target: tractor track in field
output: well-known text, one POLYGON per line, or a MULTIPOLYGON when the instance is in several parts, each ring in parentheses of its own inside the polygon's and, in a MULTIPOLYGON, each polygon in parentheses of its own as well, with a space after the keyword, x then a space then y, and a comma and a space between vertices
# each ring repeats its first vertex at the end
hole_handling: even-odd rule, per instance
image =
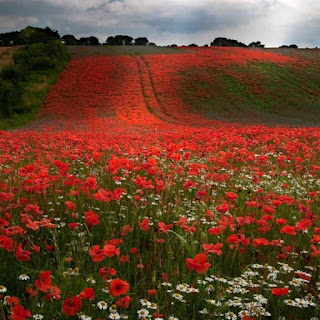
POLYGON ((136 61, 138 68, 139 72, 140 82, 142 92, 145 104, 149 112, 158 118, 158 119, 167 123, 175 124, 178 119, 169 114, 165 108, 163 107, 159 98, 157 95, 151 73, 147 61, 143 57, 139 55, 135 55, 131 53, 127 53, 136 61))
POLYGON ((161 102, 156 90, 155 87, 152 74, 150 70, 150 67, 148 62, 143 56, 139 56, 144 63, 145 64, 148 75, 153 93, 154 97, 157 102, 158 106, 159 106, 162 113, 169 119, 172 119, 168 122, 172 122, 177 120, 178 119, 174 116, 168 113, 168 112, 161 102))

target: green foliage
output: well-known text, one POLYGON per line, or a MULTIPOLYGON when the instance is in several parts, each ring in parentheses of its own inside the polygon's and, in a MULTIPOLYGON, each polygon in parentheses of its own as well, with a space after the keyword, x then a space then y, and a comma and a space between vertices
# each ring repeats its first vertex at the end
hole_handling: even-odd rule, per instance
POLYGON ((51 41, 60 39, 59 33, 55 30, 53 30, 48 27, 44 28, 40 28, 28 26, 20 31, 9 32, 5 33, 0 33, 0 46, 4 46, 21 45, 37 43, 47 43, 51 41))
POLYGON ((54 68, 56 67, 55 62, 52 58, 48 57, 39 57, 37 58, 33 58, 32 61, 31 66, 33 70, 49 69, 54 68))
POLYGON ((18 86, 18 85, 21 81, 25 80, 25 76, 26 76, 24 68, 23 68, 20 66, 13 64, 14 65, 10 65, 3 68, 1 72, 1 77, 2 79, 11 83, 14 85, 18 86))
MULTIPOLYGON (((36 109, 42 102, 45 97, 43 93, 47 93, 47 86, 56 76, 69 60, 70 56, 66 47, 61 44, 60 41, 51 41, 46 44, 42 43, 29 44, 13 56, 14 64, 3 68, 0 74, 0 115, 3 119, 10 118, 16 119, 16 115, 25 115, 34 114, 36 109), (40 84, 46 84, 41 86, 41 90, 33 90, 40 84)), ((0 127, 6 127, 1 123, 4 121, 0 121, 0 127)))
POLYGON ((23 43, 28 44, 38 43, 42 42, 43 43, 47 43, 47 42, 60 39, 58 32, 47 27, 45 29, 28 26, 20 32, 20 37, 23 42, 23 43))
POLYGON ((6 81, 1 78, 0 79, 0 98, 1 114, 6 117, 9 117, 15 110, 17 106, 21 100, 21 95, 19 92, 19 88, 12 83, 13 82, 6 81))

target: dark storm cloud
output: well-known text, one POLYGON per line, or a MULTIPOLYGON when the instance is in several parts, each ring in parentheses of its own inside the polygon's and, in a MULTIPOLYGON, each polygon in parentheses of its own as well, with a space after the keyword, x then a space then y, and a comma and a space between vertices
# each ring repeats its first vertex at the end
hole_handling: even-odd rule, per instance
POLYGON ((152 0, 67 0, 0 0, 0 32, 10 31, 15 29, 19 30, 27 25, 42 26, 49 26, 59 31, 61 35, 68 33, 78 36, 97 35, 103 42, 108 35, 126 33, 135 36, 145 35, 151 40, 161 44, 175 42, 179 44, 195 42, 202 44, 212 41, 214 37, 219 36, 233 37, 241 41, 248 42, 255 40, 260 40, 271 46, 290 42, 310 46, 319 46, 320 6, 313 0, 164 0, 160 1, 152 0))
POLYGON ((299 40, 302 46, 311 47, 320 47, 320 17, 318 18, 308 19, 304 20, 301 22, 297 23, 296 28, 288 32, 288 33, 285 40, 287 45, 288 44, 293 44, 298 40, 299 40))

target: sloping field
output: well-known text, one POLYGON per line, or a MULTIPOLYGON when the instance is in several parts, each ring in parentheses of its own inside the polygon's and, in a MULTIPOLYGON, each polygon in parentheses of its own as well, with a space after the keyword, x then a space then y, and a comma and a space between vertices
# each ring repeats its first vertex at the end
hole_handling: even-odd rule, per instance
POLYGON ((197 126, 210 125, 211 122, 220 121, 246 124, 295 125, 318 125, 320 117, 320 63, 318 50, 308 51, 282 52, 275 50, 255 50, 235 48, 202 48, 190 50, 163 48, 144 48, 131 46, 127 48, 97 47, 71 47, 76 54, 51 91, 39 114, 43 119, 32 124, 33 128, 51 123, 56 129, 55 122, 59 118, 58 128, 62 129, 74 126, 88 130, 103 128, 111 121, 118 120, 133 124, 177 124, 197 126))
POLYGON ((51 89, 37 119, 19 131, 0 133, 0 319, 56 319, 105 320, 109 319, 196 320, 208 319, 241 320, 287 319, 292 320, 314 320, 320 317, 320 128, 310 127, 311 119, 305 119, 297 106, 309 102, 316 105, 318 96, 318 60, 312 57, 318 52, 306 52, 310 57, 290 52, 230 49, 203 49, 167 55, 99 55, 74 57, 51 89), (268 122, 275 113, 287 124, 290 117, 280 106, 286 106, 298 112, 305 127, 252 125, 256 122, 268 122), (276 102, 263 98, 271 95, 276 102))

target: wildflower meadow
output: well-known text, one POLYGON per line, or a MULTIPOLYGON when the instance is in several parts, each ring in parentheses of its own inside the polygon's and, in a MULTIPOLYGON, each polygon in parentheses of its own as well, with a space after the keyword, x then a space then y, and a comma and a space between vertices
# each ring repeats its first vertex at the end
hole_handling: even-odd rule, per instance
POLYGON ((253 62, 267 62, 280 67, 294 63, 305 68, 310 67, 305 58, 265 51, 242 49, 207 48, 175 54, 74 57, 51 89, 35 120, 19 130, 0 132, 0 319, 26 320, 69 319, 93 320, 122 319, 187 320, 215 319, 242 320, 275 319, 318 319, 320 298, 319 258, 320 254, 320 129, 312 126, 299 127, 258 125, 212 120, 188 106, 180 95, 187 71, 197 68, 240 66, 253 62))

